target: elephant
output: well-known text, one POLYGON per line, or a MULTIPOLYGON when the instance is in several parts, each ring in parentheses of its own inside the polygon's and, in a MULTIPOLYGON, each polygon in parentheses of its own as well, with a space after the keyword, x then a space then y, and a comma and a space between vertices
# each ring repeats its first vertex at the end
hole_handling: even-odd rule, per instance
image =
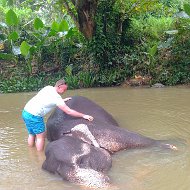
POLYGON ((93 116, 94 120, 90 122, 81 118, 77 118, 66 114, 56 106, 54 112, 49 117, 46 124, 47 130, 47 138, 49 142, 46 147, 45 151, 46 159, 42 166, 43 169, 53 173, 58 173, 62 178, 71 182, 84 185, 90 187, 106 187, 110 185, 110 180, 106 173, 112 167, 112 160, 111 155, 115 152, 135 148, 144 148, 153 146, 157 146, 174 150, 178 148, 162 140, 156 140, 128 130, 120 127, 115 119, 103 108, 94 102, 87 98, 82 96, 73 96, 71 100, 67 101, 66 103, 70 108, 93 116))
POLYGON ((57 173, 62 176, 62 178, 68 181, 75 183, 84 185, 90 187, 107 187, 110 183, 110 179, 105 173, 111 168, 112 164, 111 156, 106 150, 92 146, 88 143, 86 143, 82 140, 74 136, 65 136, 59 139, 48 144, 46 148, 46 159, 43 164, 42 168, 48 171, 53 173, 57 173))

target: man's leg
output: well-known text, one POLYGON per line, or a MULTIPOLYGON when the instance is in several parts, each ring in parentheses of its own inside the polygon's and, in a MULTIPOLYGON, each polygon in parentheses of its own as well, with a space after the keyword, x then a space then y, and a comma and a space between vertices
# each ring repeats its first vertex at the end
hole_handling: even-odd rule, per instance
POLYGON ((33 147, 35 143, 35 135, 29 134, 28 139, 28 146, 33 147))
POLYGON ((37 151, 43 151, 45 143, 46 132, 42 132, 44 133, 36 134, 36 145, 37 151))

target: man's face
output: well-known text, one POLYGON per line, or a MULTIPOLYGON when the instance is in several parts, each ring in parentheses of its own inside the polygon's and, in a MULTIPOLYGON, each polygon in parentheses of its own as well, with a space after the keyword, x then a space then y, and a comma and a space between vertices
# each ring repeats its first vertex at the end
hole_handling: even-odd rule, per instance
POLYGON ((67 84, 62 84, 58 86, 58 93, 62 94, 63 93, 67 90, 68 87, 67 84))

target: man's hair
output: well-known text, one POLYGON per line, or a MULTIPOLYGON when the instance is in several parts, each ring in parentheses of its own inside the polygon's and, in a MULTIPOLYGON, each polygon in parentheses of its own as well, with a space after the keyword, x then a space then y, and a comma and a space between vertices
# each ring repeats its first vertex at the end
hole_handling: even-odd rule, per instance
POLYGON ((67 84, 66 83, 64 79, 60 79, 62 80, 58 80, 55 85, 57 87, 61 85, 67 84))

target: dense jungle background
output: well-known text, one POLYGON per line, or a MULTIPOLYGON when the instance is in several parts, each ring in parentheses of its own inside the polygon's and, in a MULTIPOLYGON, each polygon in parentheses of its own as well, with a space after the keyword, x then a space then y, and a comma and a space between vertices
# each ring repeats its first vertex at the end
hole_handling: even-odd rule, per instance
POLYGON ((190 0, 80 0, 0 0, 0 92, 4 93, 13 92, 35 91, 48 84, 54 84, 56 80, 64 77, 69 85, 70 89, 93 87, 99 87, 123 85, 151 85, 157 83, 168 85, 188 84, 190 81, 190 0))

